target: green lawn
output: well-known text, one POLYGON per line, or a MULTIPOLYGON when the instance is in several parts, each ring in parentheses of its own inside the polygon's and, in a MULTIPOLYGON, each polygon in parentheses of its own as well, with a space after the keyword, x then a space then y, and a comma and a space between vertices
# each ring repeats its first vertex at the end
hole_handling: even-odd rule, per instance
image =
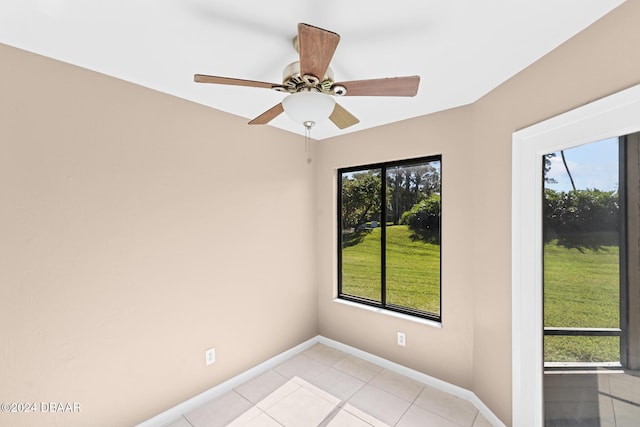
MULTIPOLYGON (((603 247, 598 250, 586 249, 569 249, 552 242, 545 245, 544 251, 545 263, 545 305, 544 326, 571 327, 619 327, 619 264, 618 246, 603 247)), ((408 226, 387 226, 387 299, 390 303, 439 314, 440 286, 440 246, 414 239, 408 226)), ((380 235, 382 231, 378 228, 365 232, 357 242, 343 249, 342 289, 344 293, 380 301, 380 235)), ((619 361, 619 339, 615 337, 554 337, 545 338, 545 361, 619 361)))
MULTIPOLYGON (((603 327, 610 328, 619 327, 619 251, 617 246, 608 246, 595 250, 586 248, 581 250, 558 246, 555 241, 545 245, 544 252, 544 303, 544 326, 569 327, 603 327)), ((615 337, 545 337, 545 361, 619 361, 619 339, 615 337)))
MULTIPOLYGON (((403 306, 436 314, 440 313, 440 246, 412 238, 413 234, 406 225, 387 226, 387 252, 387 303, 403 306)), ((380 301, 380 243, 381 229, 377 228, 367 232, 358 243, 343 249, 342 289, 343 293, 354 295, 380 301)))

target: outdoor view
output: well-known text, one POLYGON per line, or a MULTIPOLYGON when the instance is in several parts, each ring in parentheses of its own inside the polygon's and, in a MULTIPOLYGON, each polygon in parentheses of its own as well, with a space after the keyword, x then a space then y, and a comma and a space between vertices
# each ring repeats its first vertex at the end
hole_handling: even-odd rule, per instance
POLYGON ((340 265, 340 297, 353 299, 388 308, 436 318, 440 316, 440 220, 441 164, 439 157, 412 162, 390 163, 374 168, 358 169, 352 168, 339 171, 340 185, 341 244, 340 265))
POLYGON ((611 362, 620 360, 620 338, 609 333, 606 328, 620 328, 620 305, 619 210, 618 139, 614 138, 544 155, 544 324, 545 328, 544 347, 544 362, 611 362), (596 335, 594 328, 600 330, 596 335))

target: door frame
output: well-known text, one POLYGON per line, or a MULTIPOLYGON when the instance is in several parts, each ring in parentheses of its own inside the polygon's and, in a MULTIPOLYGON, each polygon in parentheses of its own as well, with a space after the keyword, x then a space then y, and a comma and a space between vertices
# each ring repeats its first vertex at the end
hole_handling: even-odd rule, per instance
POLYGON ((513 133, 512 140, 512 408, 513 425, 517 427, 543 427, 543 321, 542 314, 543 304, 542 261, 542 210, 543 172, 542 155, 584 144, 640 131, 640 84, 629 88, 513 133))

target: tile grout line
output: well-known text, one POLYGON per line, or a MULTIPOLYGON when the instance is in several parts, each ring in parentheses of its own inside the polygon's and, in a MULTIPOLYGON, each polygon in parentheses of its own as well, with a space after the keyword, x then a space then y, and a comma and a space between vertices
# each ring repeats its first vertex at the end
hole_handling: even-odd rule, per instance
POLYGON ((263 414, 264 414, 272 420, 277 424, 280 426, 284 427, 281 423, 274 418, 268 413, 267 412, 260 409, 263 414))
MULTIPOLYGON (((348 372, 337 367, 338 364, 346 359, 350 356, 349 354, 338 350, 345 355, 338 360, 331 363, 318 360, 310 356, 306 356, 317 361, 332 369, 334 369, 338 372, 361 382, 363 384, 354 391, 345 399, 340 402, 325 418, 317 427, 326 427, 340 412, 344 410, 344 406, 349 403, 350 399, 354 397, 358 392, 368 385, 375 387, 375 385, 371 384, 374 378, 386 369, 383 368, 373 376, 373 377, 366 381, 348 372)), ((372 425, 366 421, 355 415, 351 414, 368 425, 372 425)))
POLYGON ((394 424, 394 426, 397 426, 403 418, 411 408, 413 405, 413 403, 411 403, 398 419, 394 424))
MULTIPOLYGON (((348 401, 359 391, 366 386, 369 385, 378 389, 389 393, 392 395, 409 403, 409 405, 394 424, 395 427, 402 419, 415 403, 424 388, 423 384, 416 396, 410 401, 394 393, 387 391, 372 382, 385 371, 396 373, 383 367, 383 368, 367 381, 363 381, 363 385, 354 392, 352 393, 350 397, 340 403, 338 407, 324 419, 328 422, 335 417, 348 401)), ((352 375, 351 374, 336 367, 339 362, 336 362, 331 365, 327 364, 329 366, 351 377, 361 381, 363 380, 352 375)), ((327 425, 324 420, 318 427, 324 427, 327 425)), ((347 359, 345 357, 340 360, 347 359)))
POLYGON ((347 400, 343 400, 337 405, 335 407, 318 425, 317 427, 326 427, 338 414, 342 410, 344 406, 347 402, 347 400))
POLYGON ((480 411, 477 411, 475 416, 471 423, 470 427, 473 427, 476 422, 477 421, 480 414, 480 411))

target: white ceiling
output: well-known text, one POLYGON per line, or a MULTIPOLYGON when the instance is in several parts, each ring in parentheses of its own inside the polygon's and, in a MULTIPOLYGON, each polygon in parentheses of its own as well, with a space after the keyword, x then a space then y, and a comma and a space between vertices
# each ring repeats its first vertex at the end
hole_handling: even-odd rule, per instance
MULTIPOLYGON (((623 2, 618 0, 327 0, 320 2, 281 0, 117 0, 103 1, 72 0, 0 0, 0 42, 83 67, 250 119, 280 102, 284 94, 266 89, 193 83, 193 75, 197 73, 281 83, 283 67, 298 59, 292 43, 299 21, 340 33, 341 39, 331 65, 337 81, 412 75, 421 75, 420 91, 415 98, 351 97, 339 98, 340 104, 361 120, 359 124, 341 131, 328 121, 313 128, 312 138, 321 139, 443 110, 473 102, 577 33, 623 2)), ((305 130, 283 114, 271 122, 272 126, 303 134, 305 130)))

